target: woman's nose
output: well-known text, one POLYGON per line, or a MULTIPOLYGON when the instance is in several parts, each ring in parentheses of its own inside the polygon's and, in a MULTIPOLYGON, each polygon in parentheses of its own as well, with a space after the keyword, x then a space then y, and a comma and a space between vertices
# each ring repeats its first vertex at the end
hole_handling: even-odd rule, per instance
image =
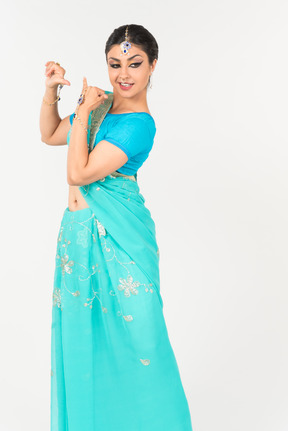
POLYGON ((129 75, 128 70, 129 69, 125 67, 124 69, 124 67, 122 68, 121 69, 119 74, 120 78, 124 79, 122 78, 127 78, 129 75))

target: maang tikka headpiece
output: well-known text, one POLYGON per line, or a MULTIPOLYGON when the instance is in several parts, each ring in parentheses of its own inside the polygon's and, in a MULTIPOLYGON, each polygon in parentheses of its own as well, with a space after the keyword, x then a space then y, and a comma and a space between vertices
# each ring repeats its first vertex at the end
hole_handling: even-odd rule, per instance
POLYGON ((131 44, 132 43, 128 42, 128 26, 126 27, 125 36, 125 40, 120 44, 120 48, 122 52, 123 53, 119 55, 121 55, 125 54, 129 55, 128 49, 129 50, 131 48, 131 44))

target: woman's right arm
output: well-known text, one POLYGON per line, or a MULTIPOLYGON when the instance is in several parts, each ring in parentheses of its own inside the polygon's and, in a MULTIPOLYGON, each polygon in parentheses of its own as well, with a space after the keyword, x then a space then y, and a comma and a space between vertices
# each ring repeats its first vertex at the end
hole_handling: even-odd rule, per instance
MULTIPOLYGON (((67 145, 67 135, 71 126, 69 118, 69 115, 63 119, 60 118, 58 111, 58 102, 52 105, 49 105, 42 100, 42 103, 40 113, 40 123, 41 141, 49 145, 67 145)), ((70 85, 70 82, 64 79, 65 70, 61 67, 53 62, 47 62, 45 74, 47 76, 46 83, 46 90, 43 98, 49 103, 51 103, 55 101, 57 97, 58 84, 66 85, 70 85)))

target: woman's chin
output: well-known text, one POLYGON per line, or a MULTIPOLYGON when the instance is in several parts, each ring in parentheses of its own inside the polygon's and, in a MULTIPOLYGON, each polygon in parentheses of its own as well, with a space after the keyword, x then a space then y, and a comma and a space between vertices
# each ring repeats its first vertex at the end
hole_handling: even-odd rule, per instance
POLYGON ((119 89, 115 89, 115 86, 114 88, 114 94, 116 93, 120 96, 124 98, 130 98, 135 96, 135 92, 133 90, 133 92, 128 91, 124 91, 118 88, 119 89))

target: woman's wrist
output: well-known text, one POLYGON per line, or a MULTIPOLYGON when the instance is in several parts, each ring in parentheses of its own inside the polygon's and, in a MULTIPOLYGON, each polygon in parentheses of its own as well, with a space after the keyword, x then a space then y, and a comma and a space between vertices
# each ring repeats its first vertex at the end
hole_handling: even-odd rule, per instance
POLYGON ((84 102, 83 104, 79 105, 78 110, 76 110, 76 113, 78 113, 78 115, 84 118, 84 116, 88 119, 90 112, 90 111, 85 104, 84 102))
POLYGON ((88 134, 89 127, 88 124, 90 112, 87 108, 86 106, 78 105, 75 111, 74 119, 73 123, 74 122, 78 123, 79 122, 83 130, 88 134))
POLYGON ((46 88, 44 95, 44 99, 49 103, 51 103, 55 101, 57 97, 57 93, 58 87, 59 86, 51 88, 47 87, 46 88))

